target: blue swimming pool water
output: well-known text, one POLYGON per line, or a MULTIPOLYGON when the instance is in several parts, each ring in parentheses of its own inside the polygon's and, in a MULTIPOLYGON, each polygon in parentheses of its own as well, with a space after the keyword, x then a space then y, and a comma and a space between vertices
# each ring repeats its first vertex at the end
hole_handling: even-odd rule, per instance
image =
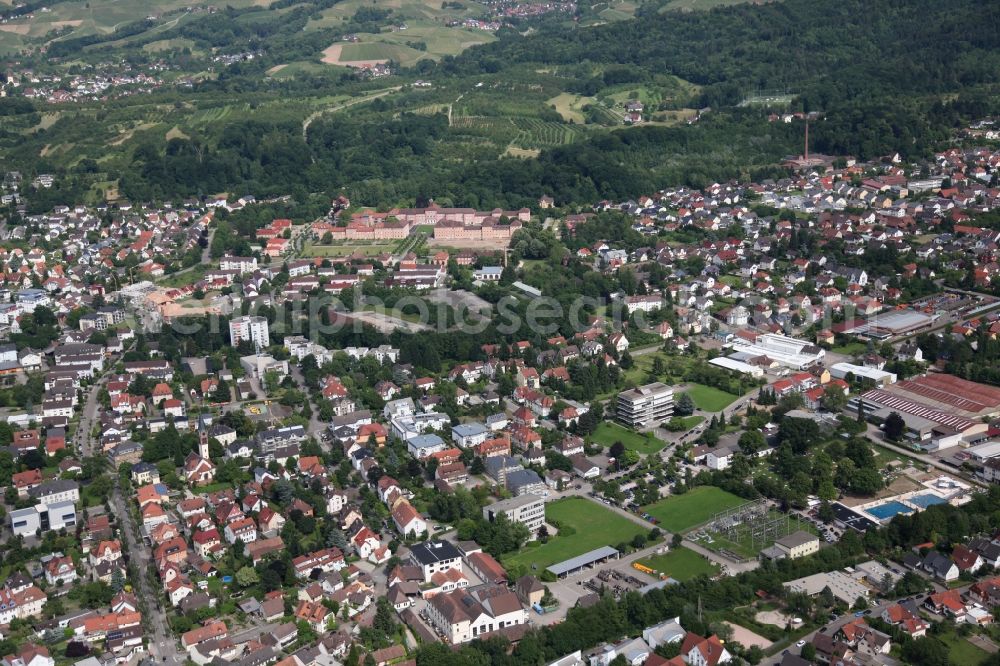
POLYGON ((925 509, 930 506, 946 503, 946 500, 936 495, 930 494, 911 497, 908 501, 916 506, 920 507, 921 509, 925 509))
POLYGON ((868 513, 880 520, 884 520, 889 519, 900 513, 905 514, 912 513, 913 510, 900 502, 896 501, 892 501, 871 507, 865 510, 868 513))

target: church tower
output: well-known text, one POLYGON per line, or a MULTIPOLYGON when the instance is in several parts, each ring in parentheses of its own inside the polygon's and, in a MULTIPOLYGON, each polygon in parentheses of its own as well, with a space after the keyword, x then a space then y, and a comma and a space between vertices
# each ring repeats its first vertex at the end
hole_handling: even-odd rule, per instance
POLYGON ((206 460, 210 460, 209 447, 209 438, 206 430, 202 429, 199 432, 199 455, 206 460))

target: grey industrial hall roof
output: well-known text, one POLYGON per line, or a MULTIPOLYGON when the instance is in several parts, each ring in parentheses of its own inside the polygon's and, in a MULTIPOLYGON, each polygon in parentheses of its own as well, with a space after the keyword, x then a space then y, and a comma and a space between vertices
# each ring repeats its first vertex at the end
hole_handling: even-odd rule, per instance
POLYGON ((620 553, 617 550, 609 546, 603 546, 599 548, 555 564, 547 568, 547 570, 558 576, 591 564, 595 562, 609 557, 616 556, 620 553))

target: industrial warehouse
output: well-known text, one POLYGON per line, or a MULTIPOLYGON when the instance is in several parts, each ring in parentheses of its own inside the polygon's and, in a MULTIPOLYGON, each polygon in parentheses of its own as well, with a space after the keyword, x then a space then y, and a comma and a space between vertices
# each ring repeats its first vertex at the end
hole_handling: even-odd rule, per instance
POLYGON ((984 437, 989 427, 982 419, 994 417, 1000 412, 1000 389, 962 379, 948 374, 930 374, 873 389, 851 399, 847 409, 856 412, 863 402, 863 409, 868 419, 876 423, 883 423, 893 411, 903 418, 906 424, 905 436, 912 445, 926 451, 936 451, 958 445, 973 443, 984 437))

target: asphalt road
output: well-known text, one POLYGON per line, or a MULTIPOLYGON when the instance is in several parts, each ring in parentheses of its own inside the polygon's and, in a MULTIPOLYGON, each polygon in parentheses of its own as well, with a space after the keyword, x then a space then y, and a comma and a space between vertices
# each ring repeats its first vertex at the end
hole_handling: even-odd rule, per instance
POLYGON ((77 427, 77 445, 83 457, 88 457, 95 454, 94 448, 97 442, 92 436, 92 430, 99 422, 98 412, 100 408, 98 394, 105 381, 106 376, 102 376, 99 380, 92 385, 88 391, 81 417, 77 427))
POLYGON ((989 488, 989 484, 968 476, 960 470, 937 459, 932 456, 916 452, 909 448, 886 441, 882 436, 881 430, 872 424, 868 424, 867 431, 868 438, 877 445, 909 457, 946 472, 950 475, 958 477, 974 485, 984 488, 989 488))
POLYGON ((177 649, 177 644, 171 633, 166 621, 167 613, 161 605, 161 596, 158 590, 153 590, 147 573, 153 568, 152 554, 148 545, 136 537, 138 529, 130 511, 116 475, 116 480, 111 499, 111 511, 116 517, 128 551, 135 576, 130 575, 129 581, 138 597, 144 602, 143 617, 144 624, 151 633, 148 650, 154 661, 172 663, 183 663, 185 658, 177 649))
MULTIPOLYGON (((89 388, 86 397, 80 419, 77 425, 75 440, 75 445, 80 452, 81 456, 86 457, 101 453, 95 450, 95 445, 99 442, 91 434, 94 427, 100 423, 99 415, 100 405, 98 398, 99 391, 105 384, 112 371, 113 363, 109 363, 108 367, 89 388)), ((122 356, 133 347, 134 343, 123 349, 122 356)))

